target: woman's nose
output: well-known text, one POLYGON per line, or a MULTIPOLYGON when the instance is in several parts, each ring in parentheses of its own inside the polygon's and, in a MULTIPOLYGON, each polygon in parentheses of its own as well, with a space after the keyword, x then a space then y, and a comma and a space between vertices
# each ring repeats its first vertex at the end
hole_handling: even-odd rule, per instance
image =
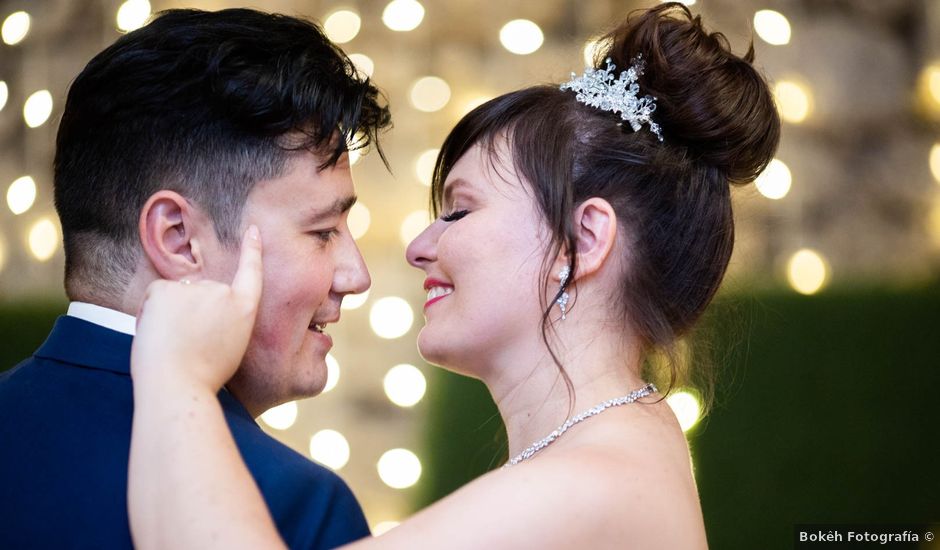
POLYGON ((440 232, 438 227, 439 221, 433 222, 409 244, 406 250, 406 258, 409 264, 417 268, 421 269, 429 263, 436 260, 436 252, 437 238, 440 232))

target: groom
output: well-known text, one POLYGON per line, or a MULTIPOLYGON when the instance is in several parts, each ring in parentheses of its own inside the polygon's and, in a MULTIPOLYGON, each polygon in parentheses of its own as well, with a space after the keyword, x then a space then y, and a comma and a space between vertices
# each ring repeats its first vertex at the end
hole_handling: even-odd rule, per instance
POLYGON ((231 281, 239 257, 238 242, 249 223, 259 226, 264 242, 264 291, 252 339, 240 369, 219 395, 229 426, 286 543, 293 548, 330 548, 369 534, 361 509, 344 483, 333 473, 313 463, 263 433, 253 419, 273 405, 319 393, 326 382, 325 356, 332 343, 324 328, 338 320, 342 296, 367 290, 370 277, 346 225, 346 215, 355 200, 346 151, 347 138, 356 134, 369 142, 390 120, 376 87, 358 77, 348 58, 311 23, 284 16, 236 8, 217 12, 165 11, 146 27, 125 35, 94 58, 72 84, 58 133, 55 163, 55 202, 63 231, 66 260, 65 287, 71 303, 37 353, 0 378, 0 548, 131 548, 126 505, 128 453, 133 409, 129 356, 136 314, 148 284, 157 279, 231 281))

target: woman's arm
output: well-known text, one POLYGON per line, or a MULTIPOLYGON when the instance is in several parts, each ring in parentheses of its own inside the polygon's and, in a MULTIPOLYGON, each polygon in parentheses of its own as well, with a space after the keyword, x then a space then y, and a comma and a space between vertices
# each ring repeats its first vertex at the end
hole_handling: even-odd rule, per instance
POLYGON ((240 264, 231 286, 205 280, 189 284, 158 280, 149 287, 138 318, 138 330, 132 349, 132 369, 135 405, 129 469, 128 498, 130 524, 135 545, 142 548, 284 548, 258 488, 239 454, 215 393, 236 370, 246 349, 254 323, 262 286, 261 245, 257 228, 251 226, 243 240, 240 264))
MULTIPOLYGON (((421 511, 385 534, 344 546, 343 550, 458 550, 534 548, 545 550, 580 549, 707 550, 700 510, 693 487, 689 486, 691 472, 678 473, 660 464, 661 454, 646 447, 633 453, 614 453, 602 448, 581 448, 568 452, 541 456, 532 462, 488 473, 421 511)), ((646 443, 647 439, 639 437, 635 441, 646 443)))
MULTIPOLYGON (((247 233, 239 268, 231 287, 206 281, 189 285, 160 281, 152 285, 144 302, 132 353, 135 403, 128 497, 131 526, 135 544, 141 548, 285 548, 259 491, 236 448, 215 393, 236 370, 249 340, 261 290, 261 244, 247 233)), ((484 476, 423 511, 385 535, 353 543, 352 548, 364 549, 591 548, 612 547, 696 549, 707 547, 690 472, 678 472, 662 467, 668 451, 657 446, 660 439, 638 429, 636 453, 625 456, 587 449, 541 456, 538 460, 484 476)))

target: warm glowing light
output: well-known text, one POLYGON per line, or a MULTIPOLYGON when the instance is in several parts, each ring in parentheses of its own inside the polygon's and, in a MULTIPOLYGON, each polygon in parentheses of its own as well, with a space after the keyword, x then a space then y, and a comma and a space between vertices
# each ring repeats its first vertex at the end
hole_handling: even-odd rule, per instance
POLYGON ((8 100, 9 94, 9 90, 7 85, 4 81, 0 81, 0 112, 4 108, 8 100))
POLYGON ((39 90, 28 97, 24 105, 23 112, 24 119, 27 125, 31 128, 35 128, 46 122, 51 114, 53 106, 53 99, 51 93, 47 90, 39 90))
POLYGON ((930 238, 935 247, 940 248, 940 196, 934 199, 932 207, 929 212, 927 222, 927 231, 930 238))
POLYGON ((800 249, 789 259, 787 271, 789 283, 793 289, 802 294, 811 295, 819 291, 827 283, 828 271, 825 259, 816 251, 809 249, 800 249))
POLYGON ((811 96, 809 90, 803 85, 790 81, 780 81, 774 88, 774 92, 777 106, 781 116, 785 121, 793 123, 801 123, 807 118, 811 110, 812 104, 811 96))
POLYGON ((441 109, 449 102, 451 95, 451 91, 449 86, 446 81, 438 77, 432 76, 427 76, 417 80, 412 86, 410 92, 410 98, 413 106, 419 110, 426 112, 433 112, 441 109))
POLYGON ((370 309, 370 325, 375 334, 384 339, 394 339, 402 336, 410 330, 414 319, 414 315, 411 307, 406 300, 399 297, 391 296, 377 300, 370 309))
POLYGON ((430 149, 421 153, 418 157, 415 163, 415 172, 420 182, 427 186, 431 185, 434 170, 437 158, 440 152, 440 149, 430 149))
POLYGON ((501 29, 499 35, 500 41, 505 48, 512 53, 519 55, 525 55, 530 54, 538 50, 544 42, 544 36, 539 26, 530 20, 522 19, 516 19, 505 24, 501 29))
POLYGON ((929 156, 929 164, 931 172, 936 182, 940 185, 940 142, 936 142, 932 147, 929 156))
POLYGON ((325 358, 325 362, 327 367, 327 380, 321 393, 327 393, 336 387, 340 378, 340 367, 339 363, 332 355, 328 353, 325 358))
POLYGON ((926 90, 934 106, 940 106, 940 64, 933 64, 926 67, 923 73, 922 78, 926 86, 926 90))
POLYGON ((403 244, 407 246, 421 233, 426 229, 430 222, 428 210, 418 210, 411 213, 406 216, 401 225, 400 230, 400 237, 403 244))
POLYGON ((353 310, 362 306, 367 300, 369 296, 369 289, 364 292, 359 294, 349 294, 344 296, 342 302, 341 309, 346 310, 353 310))
POLYGON ((318 432, 311 437, 309 448, 311 458, 334 470, 338 470, 347 464, 350 456, 350 449, 347 439, 339 432, 334 430, 326 429, 318 432))
POLYGON ((379 476, 385 484, 393 488, 402 489, 414 485, 420 478, 422 470, 421 462, 414 453, 406 449, 399 448, 387 451, 380 458, 377 465, 379 476))
POLYGON ((364 54, 358 53, 349 54, 349 57, 359 72, 366 77, 372 77, 374 70, 374 63, 372 59, 364 54))
POLYGON ((693 393, 686 391, 679 391, 669 395, 666 400, 679 422, 681 429, 686 432, 696 425, 700 418, 702 408, 699 398, 693 393))
POLYGON ((383 521, 373 526, 372 529, 373 536, 379 536, 385 533, 398 526, 401 523, 397 521, 383 521))
POLYGON ((347 223, 352 237, 357 240, 366 234, 369 228, 371 221, 371 217, 368 208, 360 202, 353 205, 348 214, 347 223))
POLYGON ((782 14, 776 11, 764 9, 756 12, 753 19, 754 28, 758 35, 766 42, 772 45, 784 45, 789 43, 791 35, 791 27, 787 18, 782 14))
POLYGON ((30 251, 37 260, 41 261, 45 261, 51 258, 57 250, 59 243, 59 231, 55 223, 50 218, 42 218, 31 226, 28 235, 28 243, 30 251))
POLYGON ((23 11, 18 11, 9 15, 4 21, 0 30, 3 42, 9 45, 15 45, 22 41, 29 33, 31 20, 29 14, 23 11))
POLYGON ((294 425, 298 415, 298 406, 295 400, 272 408, 261 414, 261 420, 270 427, 279 430, 285 430, 294 425))
POLYGON ((355 38, 359 33, 361 26, 361 20, 359 15, 353 11, 342 9, 333 12, 324 19, 323 27, 326 34, 332 41, 340 44, 348 42, 355 38))
POLYGON ((402 407, 411 407, 422 399, 426 390, 426 379, 420 370, 411 364, 400 364, 391 368, 384 377, 383 386, 387 397, 395 404, 402 407))
POLYGON ((404 32, 413 30, 419 26, 423 19, 425 14, 425 9, 417 0, 392 0, 385 8, 383 12, 382 19, 386 26, 390 29, 394 31, 404 32))
POLYGON ((597 54, 599 49, 604 46, 603 42, 599 39, 591 39, 586 42, 582 51, 582 55, 585 67, 595 67, 595 57, 597 54))
POLYGON ((774 158, 757 178, 755 182, 758 191, 764 196, 771 199, 777 200, 786 196, 790 189, 792 182, 792 175, 787 165, 781 160, 774 158))
POLYGON ((144 26, 151 15, 151 6, 149 0, 128 0, 119 7, 116 17, 116 22, 119 29, 126 32, 132 31, 144 26))
POLYGON ((936 120, 940 120, 940 61, 934 61, 923 68, 918 78, 916 86, 916 97, 919 107, 925 112, 923 113, 936 120))
POLYGON ((22 176, 14 181, 9 187, 6 196, 8 207, 15 216, 27 212, 34 203, 37 192, 34 180, 29 176, 22 176))

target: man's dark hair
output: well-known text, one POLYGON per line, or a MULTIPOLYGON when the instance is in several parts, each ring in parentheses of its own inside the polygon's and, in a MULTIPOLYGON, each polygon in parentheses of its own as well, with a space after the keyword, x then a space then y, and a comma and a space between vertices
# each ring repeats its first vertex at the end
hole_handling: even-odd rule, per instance
POLYGON ((242 8, 213 12, 175 9, 160 13, 149 25, 127 34, 93 58, 72 84, 58 131, 54 172, 55 204, 62 226, 66 259, 66 291, 71 299, 117 299, 133 274, 140 254, 137 219, 147 199, 159 189, 175 190, 207 212, 223 245, 236 245, 243 206, 255 182, 281 176, 291 155, 302 149, 318 153, 321 169, 334 165, 348 146, 358 148, 377 142, 377 132, 390 124, 390 114, 382 96, 366 77, 360 76, 347 56, 326 38, 316 23, 242 8))

